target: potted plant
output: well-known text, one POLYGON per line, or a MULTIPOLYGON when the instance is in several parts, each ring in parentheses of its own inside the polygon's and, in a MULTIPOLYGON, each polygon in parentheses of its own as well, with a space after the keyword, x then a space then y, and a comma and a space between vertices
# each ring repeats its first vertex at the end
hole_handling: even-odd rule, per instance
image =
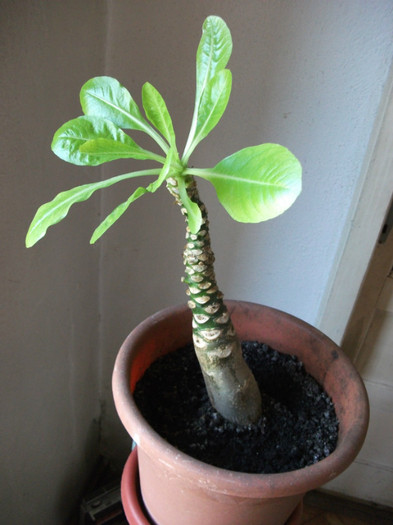
POLYGON ((81 88, 80 99, 84 115, 63 124, 54 135, 52 149, 62 159, 75 164, 93 166, 122 158, 150 160, 159 166, 76 187, 61 193, 38 209, 27 234, 26 244, 29 248, 45 235, 47 228, 63 219, 73 204, 86 200, 96 191, 125 180, 146 176, 157 177, 148 185, 139 187, 107 216, 92 234, 91 243, 96 242, 136 199, 158 190, 164 183, 179 206, 186 222, 186 245, 183 253, 188 297, 188 304, 159 312, 137 327, 123 344, 115 364, 113 387, 116 406, 123 423, 138 445, 139 476, 136 462, 137 452, 132 453, 123 474, 122 495, 127 515, 131 523, 186 524, 268 524, 298 523, 303 493, 331 479, 349 465, 360 448, 366 432, 368 417, 367 400, 362 382, 350 363, 335 344, 311 326, 282 312, 254 304, 230 301, 225 302, 216 282, 206 209, 199 196, 195 178, 205 179, 214 186, 219 200, 231 217, 240 222, 261 222, 275 217, 290 207, 301 191, 301 166, 296 157, 281 145, 265 144, 245 148, 225 158, 211 169, 190 167, 189 161, 194 149, 218 123, 226 108, 231 90, 231 73, 226 67, 231 54, 232 42, 229 29, 220 17, 210 16, 205 21, 196 59, 196 92, 193 118, 183 154, 179 154, 173 124, 164 100, 155 87, 148 83, 143 84, 142 98, 146 119, 127 90, 115 79, 108 77, 92 78, 81 88), (307 370, 331 396, 339 422, 338 442, 334 452, 327 451, 324 459, 299 469, 270 474, 233 471, 205 463, 179 450, 150 427, 135 402, 134 390, 160 356, 175 355, 175 351, 192 342, 213 414, 241 434, 267 424, 264 418, 266 394, 261 392, 254 374, 244 358, 241 340, 261 341, 280 353, 298 356, 307 370), (124 130, 138 130, 147 134, 163 150, 160 154, 140 147, 124 130), (138 499, 139 479, 146 510, 138 499))

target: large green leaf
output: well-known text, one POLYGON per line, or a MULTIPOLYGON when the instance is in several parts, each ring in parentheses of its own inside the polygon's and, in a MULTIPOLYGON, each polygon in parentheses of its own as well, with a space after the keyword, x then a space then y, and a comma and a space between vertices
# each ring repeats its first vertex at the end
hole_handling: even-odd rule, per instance
POLYGON ((209 16, 204 22, 202 30, 202 36, 198 48, 196 58, 196 100, 198 104, 204 90, 209 82, 215 75, 219 71, 225 68, 228 62, 232 52, 232 40, 230 31, 225 22, 220 17, 214 16, 209 16))
POLYGON ((282 213, 291 206, 301 191, 301 165, 294 155, 284 147, 276 144, 264 144, 257 146, 245 148, 224 159, 211 169, 189 169, 186 173, 197 175, 211 182, 216 190, 218 199, 232 218, 240 222, 258 222, 270 219, 282 213))
POLYGON ((60 193, 51 201, 42 205, 37 211, 29 228, 26 238, 26 246, 31 247, 45 235, 48 228, 53 225, 58 223, 66 217, 70 208, 73 204, 87 200, 96 190, 103 189, 123 180, 146 175, 158 175, 157 170, 140 170, 142 171, 117 176, 103 181, 82 185, 60 193))
POLYGON ((145 188, 139 186, 127 200, 116 207, 100 224, 95 230, 89 242, 93 244, 122 216, 131 204, 144 194, 149 193, 154 193, 163 183, 169 175, 173 154, 173 150, 170 150, 164 165, 160 172, 159 177, 145 188))
POLYGON ((204 124, 203 120, 203 116, 209 115, 209 109, 204 107, 205 103, 210 104, 210 97, 203 98, 203 94, 212 80, 220 71, 224 70, 229 60, 232 50, 232 39, 229 29, 226 24, 220 17, 214 16, 210 16, 204 21, 202 35, 198 48, 196 58, 196 91, 194 111, 191 127, 184 151, 183 158, 186 163, 198 142, 194 141, 197 125, 201 128, 204 124))
POLYGON ((130 129, 145 130, 147 123, 143 117, 136 103, 127 89, 120 84, 116 79, 106 76, 101 76, 90 79, 82 86, 80 94, 80 100, 84 115, 97 116, 110 120, 118 126, 125 129, 130 129))
POLYGON ((93 166, 121 158, 151 159, 158 160, 163 158, 141 148, 125 133, 113 123, 108 120, 97 117, 89 116, 81 116, 66 123, 58 129, 54 136, 52 143, 52 149, 54 153, 64 160, 77 165, 88 165, 93 166))
POLYGON ((175 146, 175 134, 171 118, 165 102, 163 98, 156 88, 147 82, 143 85, 142 92, 142 99, 143 105, 146 115, 150 121, 162 134, 166 139, 173 149, 175 146))
POLYGON ((232 76, 230 71, 226 69, 217 73, 208 83, 202 95, 199 108, 194 140, 189 152, 191 152, 199 142, 204 139, 217 124, 225 111, 230 97, 232 82, 232 76))

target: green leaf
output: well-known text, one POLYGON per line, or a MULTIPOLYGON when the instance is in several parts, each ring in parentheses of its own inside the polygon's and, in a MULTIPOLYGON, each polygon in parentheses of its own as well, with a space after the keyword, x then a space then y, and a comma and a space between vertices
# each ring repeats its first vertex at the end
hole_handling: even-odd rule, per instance
POLYGON ((195 234, 199 231, 202 224, 202 218, 201 211, 198 205, 190 199, 187 193, 185 178, 181 176, 177 177, 179 193, 179 196, 181 200, 183 205, 187 211, 187 218, 188 226, 191 232, 195 234))
POLYGON ((42 205, 37 211, 29 228, 26 238, 26 246, 31 247, 45 235, 48 228, 53 225, 58 223, 66 217, 70 208, 73 204, 87 200, 96 190, 103 189, 123 180, 146 175, 156 175, 158 170, 142 170, 137 172, 121 175, 102 181, 94 183, 82 185, 60 193, 51 201, 42 205))
POLYGON ((169 151, 164 164, 161 170, 157 179, 148 185, 147 190, 153 194, 163 183, 171 174, 172 163, 177 156, 175 151, 173 149, 169 150, 169 151))
POLYGON ((130 143, 124 144, 114 140, 102 138, 88 140, 79 147, 79 151, 97 159, 101 158, 102 159, 101 163, 122 158, 130 158, 146 160, 154 160, 163 164, 165 160, 165 158, 161 156, 137 146, 135 142, 131 145, 130 143))
POLYGON ((284 147, 276 144, 264 144, 243 149, 224 159, 211 169, 188 169, 186 173, 196 175, 210 181, 216 189, 218 199, 231 217, 240 222, 246 222, 255 223, 273 218, 282 213, 292 205, 301 191, 301 165, 294 155, 284 147))
POLYGON ((150 125, 143 117, 138 106, 131 96, 127 89, 120 84, 115 78, 104 76, 94 78, 83 84, 80 94, 80 100, 83 111, 86 115, 97 116, 110 120, 118 126, 125 129, 133 129, 143 131, 153 138, 166 154, 169 150, 168 146, 162 138, 150 125))
POLYGON ((173 149, 175 146, 175 134, 171 118, 164 100, 156 88, 149 83, 144 83, 142 90, 142 96, 143 106, 147 117, 150 121, 162 134, 166 139, 173 149))
POLYGON ((121 158, 152 159, 157 160, 162 158, 141 148, 125 133, 112 122, 99 117, 85 116, 81 116, 66 123, 58 129, 54 136, 52 143, 52 149, 55 154, 65 161, 78 165, 88 165, 93 166, 121 158))
POLYGON ((131 204, 137 200, 138 198, 147 193, 154 193, 163 183, 169 175, 173 154, 173 150, 170 151, 157 179, 146 187, 138 187, 127 200, 116 207, 100 224, 95 230, 89 242, 93 244, 122 216, 131 204))
POLYGON ((229 60, 232 50, 232 39, 229 29, 226 24, 220 17, 214 16, 210 16, 204 21, 202 36, 198 48, 196 58, 196 91, 194 111, 191 127, 183 155, 184 162, 187 162, 198 141, 194 142, 194 139, 198 124, 200 129, 204 125, 203 116, 209 115, 209 108, 204 107, 205 103, 210 105, 211 96, 203 97, 205 91, 208 87, 212 80, 220 71, 224 70, 229 60))
POLYGON ((228 62, 232 52, 232 40, 230 31, 225 22, 220 17, 214 16, 210 16, 205 21, 203 25, 203 32, 197 52, 196 61, 196 102, 198 104, 204 90, 211 79, 215 76, 217 72, 224 69, 228 62))
POLYGON ((84 115, 97 116, 110 120, 118 126, 125 129, 145 130, 147 123, 140 111, 138 106, 127 89, 120 84, 116 79, 106 76, 101 76, 90 79, 82 86, 80 94, 80 100, 84 115))
POLYGON ((225 111, 230 97, 232 82, 232 76, 230 71, 226 69, 219 72, 210 80, 205 89, 201 98, 196 127, 195 136, 189 152, 191 153, 198 143, 206 137, 217 124, 225 111))
POLYGON ((146 193, 148 191, 142 187, 138 187, 133 193, 127 200, 116 207, 100 224, 95 230, 90 240, 90 244, 94 244, 115 222, 119 219, 128 208, 130 204, 146 193))

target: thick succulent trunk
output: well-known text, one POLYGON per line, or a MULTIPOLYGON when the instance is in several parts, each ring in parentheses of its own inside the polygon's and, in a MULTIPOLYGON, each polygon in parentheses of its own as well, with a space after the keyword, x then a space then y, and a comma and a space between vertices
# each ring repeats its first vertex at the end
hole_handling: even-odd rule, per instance
MULTIPOLYGON (((195 349, 203 374, 208 393, 212 404, 221 415, 233 422, 244 425, 257 422, 261 414, 261 397, 255 378, 242 357, 241 346, 236 334, 226 307, 223 301, 223 295, 217 287, 214 269, 214 255, 211 249, 207 213, 204 204, 200 201, 196 184, 192 177, 188 177, 186 181, 188 196, 200 206, 202 214, 202 225, 197 233, 193 235, 187 225, 186 244, 183 254, 186 274, 184 281, 188 285, 187 294, 189 298, 188 304, 193 313, 193 340, 195 349)), ((176 178, 170 178, 167 182, 168 191, 175 197, 187 221, 187 211, 180 201, 176 178)))

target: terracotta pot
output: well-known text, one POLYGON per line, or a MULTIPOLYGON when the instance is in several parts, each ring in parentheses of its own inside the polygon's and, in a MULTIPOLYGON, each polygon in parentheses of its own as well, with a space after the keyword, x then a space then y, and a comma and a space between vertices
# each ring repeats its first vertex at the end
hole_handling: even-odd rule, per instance
MULTIPOLYGON (((124 467, 121 484, 122 503, 128 522, 133 525, 155 525, 149 516, 144 506, 140 492, 137 453, 137 447, 135 447, 129 457, 124 467)), ((301 500, 291 515, 285 523, 285 525, 300 525, 303 507, 303 501, 301 500)))
POLYGON ((311 326, 292 316, 271 308, 244 302, 226 301, 240 339, 263 341, 278 351, 296 355, 304 364, 306 369, 323 387, 333 400, 340 424, 337 449, 328 457, 311 466, 291 472, 275 474, 247 474, 220 469, 194 459, 171 446, 148 425, 135 405, 132 394, 136 383, 146 370, 158 357, 183 346, 191 341, 191 313, 186 305, 166 309, 152 316, 135 328, 123 344, 117 358, 113 375, 113 391, 116 407, 123 424, 138 446, 138 462, 141 493, 150 521, 161 525, 262 525, 284 525, 307 491, 317 488, 335 477, 349 466, 360 450, 366 434, 368 422, 368 401, 363 382, 349 360, 333 341, 311 326))

